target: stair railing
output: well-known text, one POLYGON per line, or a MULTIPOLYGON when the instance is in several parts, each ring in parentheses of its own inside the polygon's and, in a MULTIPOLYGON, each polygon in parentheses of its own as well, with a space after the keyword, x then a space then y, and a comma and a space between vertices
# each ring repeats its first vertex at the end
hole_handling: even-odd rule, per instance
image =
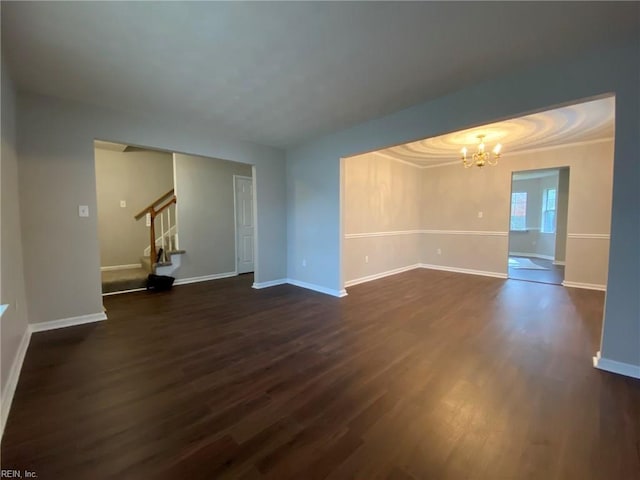
POLYGON ((135 220, 139 220, 148 215, 150 220, 150 239, 149 254, 151 265, 157 262, 157 254, 156 243, 157 241, 155 229, 155 221, 156 217, 160 216, 161 224, 161 235, 160 240, 163 251, 166 252, 165 243, 165 236, 170 233, 172 228, 175 232, 175 225, 171 227, 171 218, 169 208, 172 204, 176 204, 177 200, 174 188, 157 199, 134 216, 135 220), (165 232, 164 222, 164 218, 162 214, 166 209, 167 213, 167 229, 165 232))

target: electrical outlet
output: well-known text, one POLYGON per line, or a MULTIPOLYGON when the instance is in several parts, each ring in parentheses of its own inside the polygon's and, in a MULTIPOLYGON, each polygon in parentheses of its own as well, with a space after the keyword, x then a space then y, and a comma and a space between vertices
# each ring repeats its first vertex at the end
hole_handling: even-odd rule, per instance
POLYGON ((367 254, 365 257, 365 263, 369 263, 369 258, 367 254))
POLYGON ((437 250, 437 254, 440 255, 441 255, 442 251, 439 247, 437 250))
POLYGON ((478 213, 478 218, 483 218, 483 213, 484 212, 480 211, 478 213))
POLYGON ((307 266, 307 262, 306 259, 303 259, 302 262, 302 267, 306 267, 307 266))
POLYGON ((79 217, 89 217, 89 207, 86 205, 80 205, 78 211, 79 217))
POLYGON ((121 200, 120 203, 120 207, 122 208, 126 208, 126 202, 125 200, 121 200))

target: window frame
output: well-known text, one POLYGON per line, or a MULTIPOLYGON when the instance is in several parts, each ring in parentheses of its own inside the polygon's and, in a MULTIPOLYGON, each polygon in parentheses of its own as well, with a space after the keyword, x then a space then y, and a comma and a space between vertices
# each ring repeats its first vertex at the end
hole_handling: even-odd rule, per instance
POLYGON ((510 226, 510 231, 515 232, 528 232, 527 219, 528 192, 524 191, 518 192, 512 190, 511 197, 510 226), (513 218, 522 218, 525 224, 520 228, 514 227, 513 218), (522 204, 521 207, 524 211, 524 215, 514 215, 514 211, 518 204, 522 204), (518 201, 518 195, 522 199, 518 201))
POLYGON ((555 234, 557 230, 557 188, 547 188, 543 189, 542 202, 541 222, 540 229, 541 233, 555 234), (547 217, 550 212, 553 212, 552 227, 551 229, 546 229, 545 227, 547 223, 547 217), (549 206, 549 193, 553 190, 553 205, 549 206))

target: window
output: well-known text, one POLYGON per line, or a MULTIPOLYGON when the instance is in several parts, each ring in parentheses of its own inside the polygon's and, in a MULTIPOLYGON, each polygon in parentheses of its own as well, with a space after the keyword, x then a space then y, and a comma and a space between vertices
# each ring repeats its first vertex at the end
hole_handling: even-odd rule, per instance
POLYGON ((542 216, 542 220, 541 231, 544 233, 556 233, 556 215, 557 191, 554 187, 550 189, 544 189, 543 195, 542 216))
POLYGON ((511 199, 511 218, 510 229, 518 231, 526 230, 527 228, 526 222, 527 200, 527 192, 513 192, 511 199))

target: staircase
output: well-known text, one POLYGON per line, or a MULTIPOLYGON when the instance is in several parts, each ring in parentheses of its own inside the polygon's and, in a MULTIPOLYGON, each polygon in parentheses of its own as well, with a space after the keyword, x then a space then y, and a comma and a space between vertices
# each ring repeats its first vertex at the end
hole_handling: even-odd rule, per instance
POLYGON ((138 221, 145 217, 150 231, 149 247, 146 247, 140 260, 141 268, 102 272, 102 294, 108 294, 146 288, 149 273, 172 276, 181 264, 181 256, 186 252, 178 248, 178 235, 175 215, 171 215, 170 206, 178 203, 173 189, 157 199, 138 213, 134 218, 138 221), (156 220, 159 220, 160 235, 156 236, 156 220))
POLYGON ((172 275, 181 265, 181 256, 185 251, 179 249, 177 227, 175 214, 172 218, 169 207, 173 204, 177 204, 174 188, 157 199, 133 217, 138 221, 145 217, 150 230, 150 245, 145 250, 141 259, 142 268, 145 272, 160 275, 172 275), (156 219, 159 219, 160 235, 156 237, 156 219))
MULTIPOLYGON (((180 255, 186 253, 185 250, 171 250, 163 253, 163 257, 160 261, 152 263, 149 256, 142 256, 140 259, 143 270, 148 273, 154 273, 158 275, 170 275, 181 266, 181 259, 180 255)), ((162 247, 157 244, 158 249, 162 247)))

